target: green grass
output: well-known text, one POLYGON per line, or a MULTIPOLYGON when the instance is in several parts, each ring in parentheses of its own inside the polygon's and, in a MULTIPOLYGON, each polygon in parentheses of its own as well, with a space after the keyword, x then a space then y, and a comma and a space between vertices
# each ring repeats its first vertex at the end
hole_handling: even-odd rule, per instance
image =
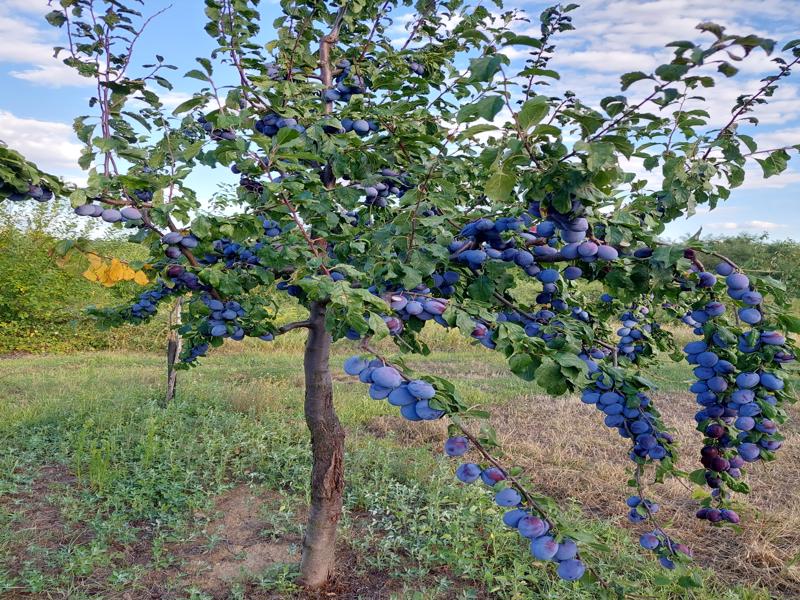
MULTIPOLYGON (((278 494, 279 501, 261 513, 275 535, 297 535, 308 492, 309 446, 302 418, 302 385, 299 354, 290 350, 223 354, 209 358, 202 368, 180 374, 178 400, 164 409, 159 404, 163 381, 161 356, 105 353, 4 360, 0 385, 0 593, 75 598, 114 598, 123 590, 142 590, 154 571, 182 568, 171 551, 172 543, 196 538, 204 521, 191 517, 210 510, 216 497, 242 481, 278 494), (26 494, 40 484, 41 468, 63 465, 71 478, 47 487, 58 543, 26 527, 26 502, 43 502, 26 494), (128 559, 133 548, 147 561, 132 562, 128 559)), ((343 538, 355 556, 352 576, 380 573, 391 581, 392 597, 399 599, 480 598, 525 599, 529 598, 596 599, 596 592, 556 580, 552 570, 533 560, 516 533, 505 529, 486 489, 453 483, 453 464, 441 457, 438 446, 407 447, 390 435, 378 440, 367 430, 373 419, 395 414, 391 406, 368 399, 365 387, 337 374, 336 407, 348 431, 346 465, 347 488, 343 538)), ((640 595, 653 598, 766 599, 765 590, 721 585, 699 568, 692 571, 700 587, 687 590, 664 578, 664 571, 642 551, 626 531, 605 520, 587 516, 570 500, 562 501, 564 519, 577 530, 588 532, 611 549, 607 554, 590 551, 589 560, 606 580, 632 585, 640 595)), ((472 371, 503 369, 503 362, 492 353, 438 353, 413 364, 466 376, 455 380, 466 399, 474 403, 501 402, 532 392, 536 388, 512 376, 467 377, 472 371)), ((230 588, 230 597, 245 597, 249 588, 287 599, 296 593, 292 564, 278 564, 230 588)), ((656 378, 676 389, 682 386, 673 366, 664 366, 656 378)), ((176 579, 175 598, 204 598, 201 591, 182 588, 176 579)), ((344 356, 335 356, 337 373, 344 356)))

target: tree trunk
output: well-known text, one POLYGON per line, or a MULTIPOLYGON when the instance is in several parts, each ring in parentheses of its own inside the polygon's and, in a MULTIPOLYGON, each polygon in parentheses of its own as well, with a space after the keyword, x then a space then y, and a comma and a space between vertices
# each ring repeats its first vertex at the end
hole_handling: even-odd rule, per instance
POLYGON ((170 314, 169 321, 169 325, 170 329, 168 337, 167 356, 167 387, 164 402, 164 406, 173 400, 175 393, 177 378, 177 371, 175 368, 175 364, 181 351, 182 343, 182 339, 175 327, 181 323, 181 312, 183 299, 179 296, 170 314))
POLYGON ((335 541, 337 527, 341 514, 344 482, 343 471, 344 431, 334 410, 332 381, 329 369, 329 360, 331 337, 325 329, 326 305, 314 302, 310 308, 310 323, 304 357, 305 385, 305 419, 311 434, 313 461, 311 481, 311 501, 306 531, 304 535, 299 582, 306 587, 314 589, 323 586, 334 573, 335 541))

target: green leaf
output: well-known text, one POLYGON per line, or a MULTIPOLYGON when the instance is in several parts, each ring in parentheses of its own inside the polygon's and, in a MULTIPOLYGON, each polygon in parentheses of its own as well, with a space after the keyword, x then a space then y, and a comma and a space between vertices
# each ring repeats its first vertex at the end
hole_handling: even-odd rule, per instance
POLYGON ((468 294, 475 300, 482 302, 486 302, 491 299, 494 291, 494 283, 485 275, 481 275, 474 280, 467 288, 468 294))
POLYGON ((550 358, 545 358, 542 363, 536 371, 536 382, 548 393, 552 395, 561 395, 567 391, 567 385, 565 379, 562 374, 560 366, 550 358))
POLYGON ((153 76, 153 80, 160 86, 168 90, 172 90, 173 88, 172 84, 165 78, 160 76, 155 75, 157 76, 153 76))
POLYGON ((284 127, 279 129, 276 136, 274 138, 274 143, 278 146, 284 145, 300 136, 300 133, 296 130, 289 127, 284 127))
POLYGON ((196 236, 201 239, 208 238, 210 234, 211 223, 208 218, 204 216, 198 216, 193 222, 191 228, 192 233, 196 236))
POLYGON ((665 64, 658 67, 655 71, 656 75, 664 81, 679 81, 689 70, 690 66, 686 64, 673 64, 665 64))
POLYGON ((519 74, 520 76, 525 77, 534 77, 538 76, 550 78, 558 80, 560 79, 560 74, 556 71, 548 69, 536 68, 532 67, 522 70, 519 74))
POLYGON ((56 255, 60 257, 64 257, 70 250, 74 246, 75 242, 69 239, 64 239, 58 241, 55 245, 53 250, 56 255))
POLYGON ((763 159, 756 159, 761 166, 763 171, 764 177, 767 178, 780 173, 786 170, 790 156, 786 151, 781 149, 769 154, 767 158, 763 159))
POLYGON ((201 71, 193 69, 184 74, 184 77, 192 78, 207 82, 209 79, 207 75, 201 71))
POLYGON ((86 204, 87 200, 86 192, 81 189, 77 189, 72 192, 69 197, 70 203, 73 208, 81 205, 86 204))
POLYGON ((186 112, 204 104, 207 99, 202 96, 198 97, 195 97, 185 101, 177 106, 173 111, 173 115, 177 115, 181 113, 186 112))
POLYGON ((649 79, 653 79, 652 76, 640 71, 632 72, 621 75, 621 90, 624 91, 630 87, 634 83, 643 80, 649 79))
POLYGON ((550 108, 546 97, 542 96, 536 96, 523 104, 517 116, 520 127, 524 130, 528 130, 530 126, 539 123, 548 113, 550 108))
POLYGON ((462 106, 457 115, 457 120, 459 123, 472 121, 478 118, 483 118, 491 122, 502 108, 504 104, 503 98, 499 96, 488 96, 474 103, 462 106))
POLYGON ((389 335, 389 331, 385 322, 381 316, 375 313, 370 312, 368 322, 370 330, 373 332, 373 339, 377 341, 386 337, 389 335))
POLYGON ((734 66, 727 62, 722 62, 718 67, 718 71, 723 74, 727 77, 732 77, 738 73, 738 68, 734 67, 734 66))
POLYGON ((45 20, 51 25, 55 27, 60 27, 67 21, 66 17, 62 11, 54 10, 45 15, 45 20))
POLYGON ((782 51, 784 51, 800 46, 800 38, 798 38, 790 41, 783 46, 782 51))
POLYGON ((471 59, 469 70, 471 74, 469 82, 489 82, 500 69, 503 64, 509 64, 509 59, 505 56, 501 54, 490 55, 471 59))
POLYGON ((615 147, 613 143, 599 142, 593 142, 588 145, 587 169, 593 172, 597 171, 605 167, 616 163, 615 154, 615 147))
POLYGON ((695 574, 688 575, 683 575, 678 578, 678 583, 681 587, 686 588, 700 588, 703 584, 701 579, 695 574))
POLYGON ((698 469, 691 472, 688 477, 691 482, 698 484, 696 485, 705 486, 706 484, 705 473, 705 469, 698 469))
POLYGON ((529 354, 518 353, 511 356, 508 361, 510 369, 514 374, 526 381, 533 381, 536 376, 536 371, 540 364, 539 359, 529 354))
POLYGON ((705 22, 698 24, 695 28, 701 31, 711 33, 719 39, 723 36, 723 33, 726 27, 724 27, 712 22, 705 22))
POLYGON ((497 171, 487 180, 484 192, 488 198, 494 201, 503 201, 509 198, 516 184, 516 175, 501 171, 497 171))
POLYGON ((470 127, 461 133, 456 137, 456 141, 460 141, 462 140, 471 138, 480 133, 491 131, 495 131, 498 129, 496 126, 488 124, 479 124, 470 127))
POLYGON ((788 331, 792 333, 800 333, 800 318, 794 316, 789 314, 782 314, 778 316, 778 320, 782 327, 788 331))
POLYGON ((558 352, 553 355, 553 357, 560 366, 567 368, 575 368, 582 372, 587 371, 587 367, 585 362, 575 354, 572 352, 558 352))
POLYGON ((535 48, 541 48, 541 42, 539 39, 528 36, 512 34, 506 40, 503 44, 504 46, 517 45, 529 46, 535 48))

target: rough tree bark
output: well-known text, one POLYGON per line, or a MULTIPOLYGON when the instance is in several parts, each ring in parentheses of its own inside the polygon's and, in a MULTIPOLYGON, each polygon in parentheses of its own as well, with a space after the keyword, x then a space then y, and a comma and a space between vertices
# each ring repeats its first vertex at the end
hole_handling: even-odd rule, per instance
POLYGON ((344 482, 343 459, 345 433, 333 408, 333 392, 329 361, 331 338, 325 327, 326 306, 315 301, 310 308, 309 328, 304 357, 305 387, 305 419, 311 434, 313 462, 311 481, 311 503, 303 544, 299 582, 310 589, 322 587, 333 575, 335 563, 335 542, 337 526, 341 515, 344 482))
POLYGON ((176 302, 170 314, 169 321, 169 325, 170 329, 168 337, 167 354, 167 387, 164 402, 165 405, 172 401, 175 394, 177 379, 177 371, 175 367, 176 362, 181 351, 182 341, 180 335, 175 327, 181 323, 182 298, 179 297, 176 302))

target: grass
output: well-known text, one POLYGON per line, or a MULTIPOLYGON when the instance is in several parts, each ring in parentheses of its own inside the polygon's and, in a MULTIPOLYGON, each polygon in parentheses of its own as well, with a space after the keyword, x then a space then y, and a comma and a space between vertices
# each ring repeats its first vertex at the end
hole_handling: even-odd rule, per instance
MULTIPOLYGON (((0 592, 10 598, 301 598, 294 584, 296 552, 308 499, 308 441, 302 418, 302 379, 296 340, 289 340, 265 353, 247 345, 242 351, 226 350, 206 360, 202 368, 180 374, 178 399, 166 409, 159 406, 163 383, 163 358, 146 354, 103 353, 4 359, 0 382, 0 592), (230 566, 237 576, 213 582, 214 566, 230 566), (265 559, 246 567, 246 554, 265 559)), ((746 599, 799 596, 800 576, 793 562, 800 543, 799 484, 792 463, 798 461, 798 430, 789 428, 779 463, 752 477, 756 492, 742 531, 705 529, 691 518, 692 502, 687 491, 674 484, 655 488, 671 532, 685 531, 698 556, 697 587, 686 590, 664 579, 664 571, 635 544, 638 533, 624 522, 625 449, 592 412, 574 399, 545 398, 535 386, 510 375, 498 356, 461 347, 412 362, 421 370, 451 376, 468 402, 491 404, 509 461, 521 466, 537 490, 555 496, 572 528, 590 533, 612 549, 608 554, 591 553, 589 559, 608 581, 626 582, 647 598, 746 599)), ((336 408, 348 432, 346 512, 342 528, 342 573, 332 593, 338 598, 435 599, 502 598, 589 599, 594 592, 556 580, 551 570, 531 559, 516 533, 505 529, 486 489, 453 483, 453 463, 440 456, 444 425, 404 423, 389 405, 368 399, 365 387, 338 373, 344 355, 336 355, 336 408)), ((696 443, 689 423, 694 410, 682 391, 687 372, 666 364, 655 375, 664 388, 658 400, 685 444, 696 443)))

